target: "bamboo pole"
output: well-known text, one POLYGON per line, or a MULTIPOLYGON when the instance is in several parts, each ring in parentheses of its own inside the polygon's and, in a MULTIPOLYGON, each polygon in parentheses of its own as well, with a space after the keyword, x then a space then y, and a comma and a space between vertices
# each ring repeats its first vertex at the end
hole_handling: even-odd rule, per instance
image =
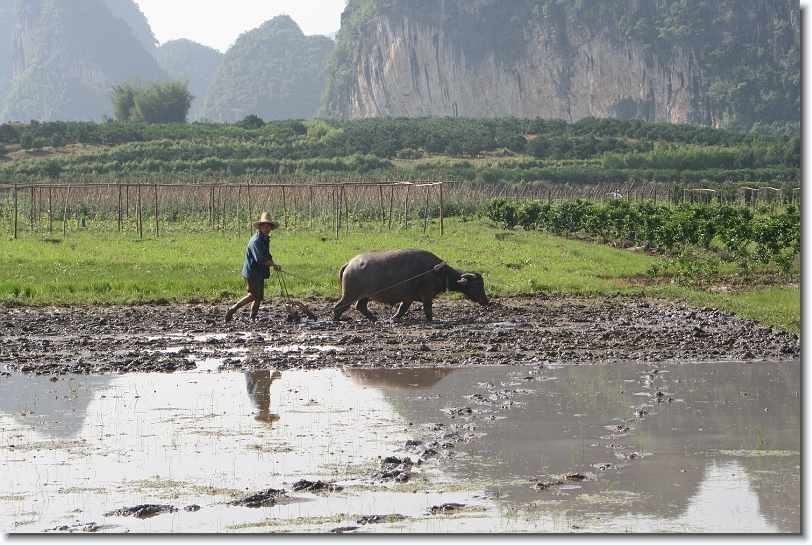
POLYGON ((67 217, 68 201, 70 189, 70 183, 66 190, 65 194, 65 198, 63 212, 63 237, 66 236, 67 221, 67 217))
POLYGON ((283 184, 281 188, 282 193, 283 207, 283 217, 284 227, 287 228, 288 226, 287 220, 288 216, 287 211, 287 199, 285 187, 283 184))
POLYGON ((425 235, 427 228, 428 211, 429 205, 429 186, 425 186, 425 198, 424 221, 424 227, 423 231, 425 235))
POLYGON ((383 191, 383 187, 382 185, 378 185, 381 209, 382 219, 382 224, 386 224, 386 215, 384 205, 383 191))
POLYGON ((298 201, 297 197, 296 186, 291 185, 291 197, 293 209, 292 211, 293 225, 293 229, 296 230, 298 226, 298 201))
POLYGON ((344 195, 344 185, 342 185, 342 196, 344 204, 345 214, 345 231, 347 235, 349 231, 350 218, 349 211, 349 200, 348 196, 344 195))
POLYGON ((137 185, 137 226, 139 234, 139 238, 143 238, 143 219, 142 206, 141 189, 141 185, 140 180, 137 185))
POLYGON ((209 224, 213 229, 215 220, 214 211, 214 186, 212 185, 209 189, 209 224))
POLYGON ((406 193, 404 203, 404 228, 408 230, 408 203, 411 186, 407 185, 406 193))
POLYGON ((121 232, 122 228, 122 186, 120 183, 118 186, 118 231, 121 232))
POLYGON ((158 201, 158 186, 157 181, 154 185, 154 202, 155 224, 155 233, 157 239, 159 236, 159 224, 158 201))
POLYGON ((394 186, 390 186, 390 195, 389 212, 389 216, 388 227, 391 232, 392 224, 392 218, 394 194, 394 186))
POLYGON ((335 235, 337 239, 340 232, 341 219, 341 209, 343 194, 340 186, 337 186, 334 191, 335 197, 333 201, 333 209, 334 221, 335 235))
POLYGON ((35 207, 36 199, 35 188, 35 184, 32 184, 30 188, 30 224, 32 233, 34 231, 35 223, 35 207))
POLYGON ((440 229, 440 233, 442 237, 444 234, 444 218, 443 203, 443 199, 444 185, 442 181, 439 184, 439 207, 440 229))
POLYGON ((309 230, 312 231, 313 227, 313 187, 311 184, 309 187, 309 230))
POLYGON ((49 227, 49 234, 52 234, 53 230, 53 217, 52 208, 53 186, 49 184, 48 203, 49 227))
MULTIPOLYGON (((252 220, 252 207, 250 191, 250 179, 246 181, 246 189, 247 211, 247 216, 248 224, 250 227, 252 220)), ((253 230, 248 229, 250 233, 253 230)))
POLYGON ((14 221, 13 238, 17 240, 18 232, 18 204, 17 185, 15 182, 14 187, 14 196, 13 200, 14 204, 14 221))
POLYGON ((228 186, 224 187, 226 196, 223 196, 221 201, 222 207, 222 230, 225 234, 226 228, 226 203, 228 190, 228 186))

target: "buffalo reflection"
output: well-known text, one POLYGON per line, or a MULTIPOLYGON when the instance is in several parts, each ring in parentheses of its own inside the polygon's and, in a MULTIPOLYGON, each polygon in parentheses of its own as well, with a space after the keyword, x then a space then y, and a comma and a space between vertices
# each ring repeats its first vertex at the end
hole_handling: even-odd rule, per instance
POLYGON ((246 384, 248 396, 259 411, 254 420, 270 423, 279 420, 280 416, 270 411, 270 392, 272 382, 282 377, 279 371, 272 372, 269 370, 245 371, 246 384))
POLYGON ((393 369, 349 369, 345 368, 344 373, 360 386, 368 386, 378 388, 386 388, 398 390, 422 390, 432 387, 457 369, 439 368, 393 369))

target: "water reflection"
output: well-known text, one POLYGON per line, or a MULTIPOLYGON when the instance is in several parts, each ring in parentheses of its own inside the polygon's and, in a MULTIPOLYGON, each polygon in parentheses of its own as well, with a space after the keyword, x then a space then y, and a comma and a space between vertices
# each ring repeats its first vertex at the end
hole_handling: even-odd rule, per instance
POLYGON ((691 531, 699 527, 711 532, 799 531, 800 396, 796 390, 801 379, 799 362, 750 364, 671 365, 657 368, 635 364, 603 366, 570 366, 514 369, 496 368, 462 369, 418 392, 402 386, 409 381, 394 371, 355 371, 355 375, 369 374, 363 384, 374 385, 385 392, 398 412, 408 421, 448 423, 448 431, 474 433, 477 441, 458 443, 454 449, 465 453, 449 470, 463 481, 495 479, 499 484, 490 489, 505 501, 519 505, 555 501, 585 515, 598 516, 607 531, 641 531, 645 528, 691 531), (553 481, 570 472, 587 475, 587 480, 540 492, 531 483, 553 481), (725 478, 720 477, 719 467, 732 470, 725 478))
POLYGON ((277 371, 263 370, 245 371, 246 386, 249 397, 259 411, 255 416, 255 420, 265 422, 270 424, 280 419, 280 415, 271 412, 271 384, 276 380, 281 378, 281 372, 277 371))
POLYGON ((80 433, 85 423, 88 408, 96 392, 104 388, 114 380, 112 375, 90 376, 24 376, 13 374, 8 378, 0 379, 0 414, 16 415, 41 432, 61 438, 72 438, 80 433))
POLYGON ((344 371, 356 384, 366 387, 370 387, 399 390, 422 390, 432 387, 455 371, 455 369, 445 368, 390 369, 354 369, 345 367, 344 371))
POLYGON ((456 532, 654 532, 800 532, 800 362, 778 364, 641 365, 484 367, 460 369, 345 369, 118 375, 50 379, 15 375, 0 380, 0 531, 40 531, 73 521, 105 522, 133 532, 320 531, 355 524, 361 516, 400 513, 408 518, 396 524, 367 525, 357 531, 456 532), (257 510, 227 506, 230 500, 256 490, 291 487, 299 479, 341 483, 345 491, 335 494, 292 494, 297 501, 257 510), (384 483, 372 476, 381 457, 424 458, 407 484, 384 483), (180 511, 142 521, 101 515, 112 510, 145 503, 174 504, 180 511), (476 510, 449 517, 431 515, 429 508, 447 502, 458 502, 476 510), (419 447, 424 453, 433 439, 435 455, 415 455, 419 447), (192 503, 202 507, 194 513, 179 509, 192 503), (558 480, 565 483, 544 488, 536 485, 558 480), (567 480, 575 472, 587 478, 567 480))

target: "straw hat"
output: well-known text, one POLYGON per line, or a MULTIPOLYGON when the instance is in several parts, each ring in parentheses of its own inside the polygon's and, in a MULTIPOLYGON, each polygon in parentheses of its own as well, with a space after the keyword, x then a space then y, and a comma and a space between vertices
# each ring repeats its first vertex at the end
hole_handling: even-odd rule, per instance
POLYGON ((271 225, 272 231, 280 227, 279 223, 271 219, 270 213, 263 212, 259 220, 253 223, 253 228, 258 229, 261 224, 266 223, 271 225))

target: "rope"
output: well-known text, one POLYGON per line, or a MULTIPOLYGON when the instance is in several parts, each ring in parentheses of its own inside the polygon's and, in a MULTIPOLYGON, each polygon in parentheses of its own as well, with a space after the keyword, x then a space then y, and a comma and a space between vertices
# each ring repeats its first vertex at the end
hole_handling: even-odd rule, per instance
MULTIPOLYGON (((360 299, 371 297, 377 294, 420 277, 429 273, 438 271, 442 268, 447 264, 444 260, 425 272, 419 274, 400 282, 391 285, 387 287, 372 293, 350 302, 343 306, 342 309, 347 308, 360 299)), ((448 284, 446 281, 446 291, 448 288, 448 284)))
POLYGON ((279 282, 281 294, 285 301, 289 303, 291 298, 288 291, 285 283, 284 278, 281 273, 281 271, 276 271, 277 277, 279 282))

